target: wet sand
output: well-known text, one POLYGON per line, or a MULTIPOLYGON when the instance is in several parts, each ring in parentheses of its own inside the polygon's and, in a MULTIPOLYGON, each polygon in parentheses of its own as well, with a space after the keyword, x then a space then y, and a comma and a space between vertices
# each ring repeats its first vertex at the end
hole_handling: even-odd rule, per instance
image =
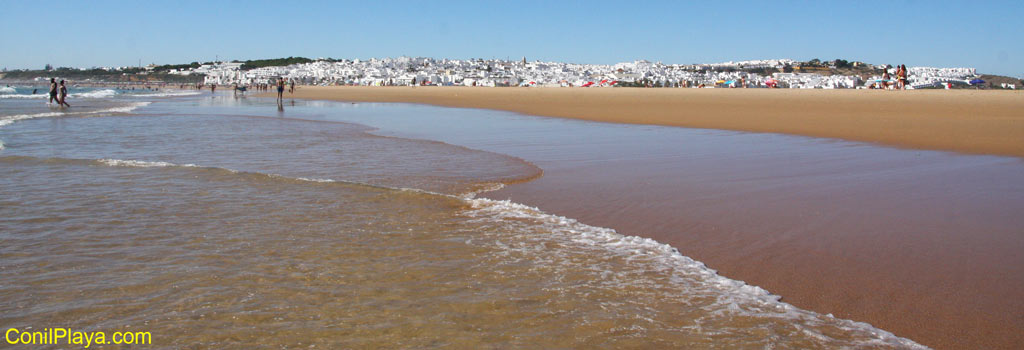
POLYGON ((584 119, 594 121, 779 133, 877 143, 901 147, 1024 157, 1024 93, 1017 91, 937 90, 899 91, 855 90, 739 89, 537 88, 407 87, 326 87, 302 86, 293 94, 285 93, 286 97, 345 101, 418 103, 454 107, 495 109, 542 116, 584 119))
POLYGON ((649 237, 668 244, 725 275, 767 289, 795 306, 865 322, 937 349, 1019 349, 1024 342, 1022 313, 1024 309, 1024 238, 1021 233, 1024 222, 1016 214, 1023 206, 1018 180, 1013 188, 1012 175, 999 170, 1021 170, 1019 165, 995 162, 976 172, 969 169, 942 169, 938 174, 921 176, 933 163, 888 168, 869 163, 845 179, 840 161, 824 165, 802 164, 810 171, 783 171, 774 174, 770 171, 804 161, 759 163, 755 159, 733 169, 721 166, 709 171, 671 169, 677 164, 659 163, 657 158, 638 161, 615 160, 556 169, 543 165, 545 177, 529 183, 513 185, 484 196, 495 199, 508 199, 628 234, 649 237), (991 181, 992 186, 977 194, 980 186, 954 187, 973 180, 991 181), (898 174, 870 178, 870 172, 898 174), (834 179, 814 179, 820 175, 834 179))
MULTIPOLYGON (((872 324, 938 349, 980 348, 1015 349, 1024 344, 1022 312, 1024 305, 1024 237, 1020 234, 1024 223, 1017 214, 1024 205, 1018 173, 1021 167, 1019 159, 924 152, 918 162, 914 153, 854 144, 855 151, 808 156, 801 152, 787 153, 771 147, 739 155, 733 150, 716 151, 644 149, 607 153, 630 145, 589 143, 585 147, 551 152, 546 159, 527 158, 545 169, 544 178, 485 195, 493 199, 509 199, 593 225, 613 228, 622 233, 650 237, 678 248, 683 254, 704 262, 725 276, 761 286, 796 306, 872 324), (701 155, 678 158, 674 153, 701 155)), ((835 93, 838 97, 882 96, 876 91, 784 91, 777 94, 790 98, 835 93)), ((326 89, 306 88, 295 97, 322 94, 341 101, 349 98, 326 89)), ((993 92, 915 92, 921 96, 945 93, 962 97, 993 92)), ((811 148, 830 141, 807 139, 811 148)), ((996 100, 1017 94, 995 92, 996 100)), ((773 94, 777 91, 743 92, 736 94, 773 94)), ((711 96, 710 90, 695 92, 711 96)), ((715 93, 734 94, 722 89, 715 93)), ((368 88, 385 91, 393 88, 368 88)))

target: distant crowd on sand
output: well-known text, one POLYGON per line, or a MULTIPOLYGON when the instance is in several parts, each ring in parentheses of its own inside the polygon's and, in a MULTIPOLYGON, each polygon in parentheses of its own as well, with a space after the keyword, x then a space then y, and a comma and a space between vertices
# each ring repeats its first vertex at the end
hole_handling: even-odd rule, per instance
POLYGON ((867 88, 872 89, 901 90, 906 90, 907 80, 907 69, 905 65, 898 65, 895 74, 895 79, 890 75, 888 69, 884 70, 883 74, 881 79, 872 84, 867 88))
MULTIPOLYGON (((233 90, 236 95, 241 92, 243 94, 250 88, 260 92, 265 92, 270 90, 272 86, 276 86, 277 92, 277 101, 279 104, 283 103, 283 94, 287 85, 288 87, 289 93, 294 93, 296 83, 292 78, 286 81, 283 77, 279 77, 275 80, 271 79, 271 82, 265 83, 257 83, 250 85, 245 85, 233 84, 233 90)), ((215 90, 216 86, 215 84, 211 84, 211 93, 215 90)))
MULTIPOLYGON (((243 94, 251 89, 251 90, 259 92, 265 92, 270 91, 272 87, 276 87, 278 94, 278 102, 280 103, 283 99, 283 94, 287 86, 289 93, 294 93, 296 85, 295 80, 291 79, 286 80, 282 77, 278 77, 276 80, 272 79, 268 83, 239 84, 238 83, 232 84, 232 89, 236 97, 239 93, 243 94)), ((197 83, 192 85, 184 84, 179 85, 181 89, 190 88, 197 90, 203 90, 207 85, 202 83, 197 83)), ((212 83, 208 84, 211 93, 215 93, 218 85, 212 83)))

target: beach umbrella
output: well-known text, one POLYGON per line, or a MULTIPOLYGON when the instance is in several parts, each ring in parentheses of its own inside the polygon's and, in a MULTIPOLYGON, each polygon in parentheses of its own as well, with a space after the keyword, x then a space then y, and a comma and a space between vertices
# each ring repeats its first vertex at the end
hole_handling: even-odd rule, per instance
POLYGON ((969 82, 969 83, 973 85, 981 84, 985 83, 985 81, 981 79, 974 79, 969 82))

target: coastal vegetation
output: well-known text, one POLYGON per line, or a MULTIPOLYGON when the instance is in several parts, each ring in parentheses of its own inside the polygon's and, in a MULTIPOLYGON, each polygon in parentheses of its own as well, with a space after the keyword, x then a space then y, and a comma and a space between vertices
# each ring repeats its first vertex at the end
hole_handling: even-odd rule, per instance
POLYGON ((294 64, 297 64, 314 62, 314 60, 303 57, 292 57, 290 56, 286 58, 264 59, 243 61, 241 68, 243 70, 248 70, 258 68, 276 66, 286 66, 294 64))
POLYGON ((195 83, 203 81, 204 75, 182 75, 169 73, 171 68, 146 70, 146 68, 132 67, 113 68, 109 69, 101 68, 84 69, 64 67, 59 67, 51 70, 8 70, 1 74, 2 79, 10 81, 28 81, 40 78, 59 77, 57 78, 78 81, 130 82, 161 82, 184 83, 195 83))
POLYGON ((208 64, 214 64, 214 62, 206 62, 202 63, 198 62, 192 62, 188 64, 172 64, 156 66, 151 69, 156 72, 178 70, 186 70, 199 68, 201 65, 208 64))

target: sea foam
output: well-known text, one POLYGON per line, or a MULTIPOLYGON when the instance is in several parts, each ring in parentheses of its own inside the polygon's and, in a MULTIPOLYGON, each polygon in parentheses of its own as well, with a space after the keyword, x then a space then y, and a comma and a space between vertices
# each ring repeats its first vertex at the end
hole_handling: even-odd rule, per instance
MULTIPOLYGON (((623 257, 627 260, 647 262, 667 271, 679 271, 678 281, 684 281, 680 290, 702 291, 717 295, 712 313, 727 313, 735 315, 757 317, 770 317, 792 321, 794 325, 805 324, 834 324, 845 330, 869 336, 865 346, 896 346, 914 349, 928 349, 907 338, 902 338, 863 322, 834 318, 831 314, 825 315, 795 307, 781 301, 781 297, 773 294, 762 288, 722 276, 704 264, 680 253, 676 248, 649 238, 623 235, 610 228, 590 226, 573 219, 546 213, 537 208, 505 200, 477 199, 464 199, 472 206, 466 214, 473 219, 500 222, 531 222, 543 226, 543 239, 555 239, 566 245, 575 246, 579 249, 596 249, 603 254, 610 254, 623 257)), ((804 328, 805 333, 814 332, 804 328)))
POLYGON ((42 99, 47 97, 47 95, 45 94, 0 94, 0 99, 23 99, 38 98, 42 99))
POLYGON ((79 93, 70 94, 69 96, 75 98, 105 98, 112 97, 118 94, 116 90, 110 89, 105 89, 103 90, 97 90, 79 93))
POLYGON ((37 118, 57 116, 66 114, 62 112, 47 112, 45 113, 29 114, 25 114, 8 116, 4 116, 0 117, 0 127, 2 127, 13 123, 17 121, 37 118))
POLYGON ((169 91, 167 92, 162 92, 139 94, 131 94, 127 96, 134 97, 173 97, 194 96, 202 94, 196 91, 169 91))
POLYGON ((136 109, 150 104, 152 102, 139 102, 126 106, 114 107, 100 110, 85 112, 77 112, 73 110, 69 110, 64 112, 48 112, 33 114, 26 114, 6 116, 0 116, 0 127, 8 125, 17 121, 31 119, 46 117, 63 116, 78 116, 93 115, 113 113, 128 113, 136 109))
MULTIPOLYGON (((109 98, 118 95, 118 91, 111 89, 103 89, 77 93, 72 93, 67 96, 73 99, 88 99, 109 98)), ((14 94, 13 91, 9 94, 0 94, 0 98, 9 99, 44 99, 48 97, 47 91, 44 89, 41 93, 33 94, 14 94)))
POLYGON ((118 159, 100 159, 96 161, 109 166, 134 167, 198 167, 197 165, 191 164, 180 164, 158 161, 122 160, 118 159))
MULTIPOLYGON (((80 113, 72 111, 62 112, 48 112, 33 114, 26 114, 6 116, 0 116, 0 128, 18 121, 39 118, 61 116, 75 116, 98 115, 114 113, 129 113, 136 109, 150 104, 152 102, 145 101, 147 102, 137 102, 127 106, 115 107, 93 111, 80 113)), ((0 139, 0 150, 4 149, 2 142, 0 139)))

